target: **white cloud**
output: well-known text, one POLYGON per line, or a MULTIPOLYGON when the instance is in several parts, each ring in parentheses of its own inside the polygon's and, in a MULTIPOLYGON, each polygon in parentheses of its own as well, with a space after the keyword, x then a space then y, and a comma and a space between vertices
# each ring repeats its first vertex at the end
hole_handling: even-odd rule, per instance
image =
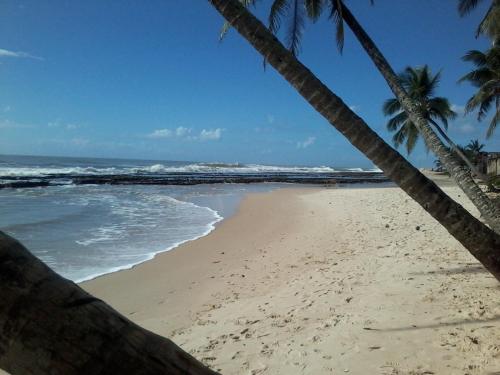
POLYGON ((465 123, 460 125, 459 125, 458 129, 461 133, 466 134, 474 133, 477 129, 474 127, 469 123, 465 123))
POLYGON ((173 132, 169 129, 158 129, 156 130, 155 130, 151 133, 147 135, 148 138, 152 138, 156 139, 163 138, 168 138, 172 136, 173 134, 173 132))
POLYGON ((19 51, 12 51, 4 49, 0 49, 0 57, 4 57, 21 58, 28 58, 40 60, 43 60, 43 58, 36 56, 30 54, 25 52, 19 51))
POLYGON ((267 116, 267 121, 269 124, 273 124, 275 121, 275 117, 273 115, 269 114, 267 116))
POLYGON ((308 137, 305 141, 299 142, 297 142, 297 145, 296 145, 298 149, 304 149, 310 146, 315 143, 316 137, 310 136, 312 137, 308 137))
POLYGON ((463 115, 465 111, 465 107, 460 105, 454 104, 452 104, 451 107, 451 109, 459 115, 463 115))
POLYGON ((217 140, 221 138, 223 129, 219 128, 215 128, 217 129, 208 129, 210 130, 203 129, 200 134, 199 137, 201 140, 217 140))
POLYGON ((9 120, 3 119, 4 120, 0 120, 0 129, 13 129, 30 128, 34 128, 34 126, 33 125, 23 124, 17 123, 9 120))
POLYGON ((198 134, 192 135, 194 129, 181 126, 174 129, 158 129, 146 135, 147 138, 159 139, 168 138, 176 138, 191 141, 201 140, 202 141, 213 140, 217 140, 221 138, 224 129, 220 128, 212 129, 204 129, 198 134))
POLYGON ((176 136, 178 137, 182 137, 188 135, 193 130, 190 128, 188 128, 180 126, 175 131, 176 136))
POLYGON ((352 105, 348 107, 352 110, 350 111, 357 112, 360 108, 360 107, 356 105, 352 105))
POLYGON ((5 106, 3 106, 1 110, 1 112, 2 112, 6 113, 11 111, 12 107, 11 109, 11 106, 7 105, 5 106))
POLYGON ((64 127, 68 130, 73 130, 78 128, 79 126, 75 124, 70 124, 72 123, 68 124, 64 127))

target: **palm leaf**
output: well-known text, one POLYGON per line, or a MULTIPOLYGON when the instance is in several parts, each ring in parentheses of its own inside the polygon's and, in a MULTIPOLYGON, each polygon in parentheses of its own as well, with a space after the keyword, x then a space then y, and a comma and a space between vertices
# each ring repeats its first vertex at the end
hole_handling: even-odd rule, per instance
POLYGON ((387 99, 384 103, 382 108, 384 115, 388 116, 393 115, 393 114, 402 110, 400 102, 396 99, 394 98, 390 98, 392 99, 387 99))
POLYGON ((495 130, 497 126, 500 119, 500 101, 498 97, 496 99, 496 110, 495 114, 492 119, 490 123, 487 131, 486 138, 490 138, 495 130))
POLYGON ((288 48, 294 56, 298 55, 300 47, 300 42, 302 37, 304 26, 304 7, 303 0, 293 0, 292 15, 289 26, 287 37, 287 44, 288 48))
POLYGON ((406 131, 407 137, 406 144, 406 148, 408 155, 413 151, 415 147, 419 137, 419 133, 417 129, 413 123, 408 123, 407 126, 407 133, 406 131))
POLYGON ((340 53, 342 53, 344 44, 344 35, 343 12, 343 7, 342 0, 330 0, 330 6, 331 8, 330 13, 330 17, 334 22, 336 29, 336 33, 335 35, 336 39, 337 47, 340 53))
POLYGON ((396 131, 397 129, 408 121, 408 117, 407 112, 403 111, 394 116, 388 121, 386 126, 389 131, 396 131))
POLYGON ((458 9, 460 16, 463 16, 471 12, 478 4, 481 0, 460 0, 458 5, 458 9))
POLYGON ((323 0, 305 0, 305 4, 308 17, 314 22, 317 21, 323 10, 323 6, 324 2, 323 0))
POLYGON ((480 51, 476 50, 469 50, 462 58, 463 61, 471 62, 476 65, 476 66, 481 67, 487 64, 487 59, 486 54, 480 51))
POLYGON ((270 11, 268 20, 269 24, 269 30, 274 34, 276 34, 280 27, 281 21, 281 17, 284 17, 288 11, 290 7, 289 0, 275 0, 272 5, 270 11))

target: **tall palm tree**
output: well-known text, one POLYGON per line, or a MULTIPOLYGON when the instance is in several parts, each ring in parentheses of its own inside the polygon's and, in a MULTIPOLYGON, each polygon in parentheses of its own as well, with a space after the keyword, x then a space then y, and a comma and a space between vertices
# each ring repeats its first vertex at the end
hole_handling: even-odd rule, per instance
POLYGON ((494 114, 489 124, 486 137, 490 138, 495 130, 500 120, 500 46, 494 46, 484 53, 476 50, 469 51, 463 58, 464 61, 472 62, 477 68, 464 76, 458 82, 467 81, 479 89, 468 101, 465 108, 466 114, 478 109, 477 119, 480 121, 484 119, 487 113, 493 105, 494 114))
MULTIPOLYGON (((290 10, 293 10, 289 31, 297 35, 288 36, 287 40, 296 42, 287 44, 293 55, 297 54, 298 50, 297 46, 303 29, 303 18, 295 15, 305 10, 308 14, 312 14, 311 19, 317 19, 322 10, 329 9, 330 17, 335 21, 337 30, 337 43, 341 48, 342 44, 338 41, 343 37, 343 21, 347 24, 384 78, 410 119, 415 125, 428 146, 441 161, 443 165, 457 184, 464 192, 478 209, 486 221, 496 232, 500 234, 500 210, 488 197, 475 182, 469 170, 462 165, 455 153, 451 152, 437 135, 427 121, 418 104, 414 102, 400 83, 398 77, 379 49, 356 19, 342 0, 274 0, 270 15, 269 27, 272 32, 277 30, 273 23, 278 27, 280 18, 288 14, 290 10), (300 19, 300 24, 294 27, 292 23, 300 19)), ((239 0, 243 5, 254 4, 257 0, 239 0)))
MULTIPOLYGON (((426 119, 442 131, 441 127, 436 121, 440 121, 446 130, 448 126, 448 120, 456 118, 456 113, 452 110, 449 102, 446 98, 433 96, 440 80, 440 72, 433 76, 427 65, 418 68, 407 67, 399 76, 401 84, 415 102, 419 104, 426 119)), ((409 118, 407 114, 402 108, 400 103, 396 98, 392 98, 385 101, 383 108, 384 115, 389 116, 394 116, 387 122, 387 129, 392 132, 396 132, 393 137, 393 142, 397 148, 406 141, 406 148, 409 155, 412 152, 419 137, 419 132, 415 125, 409 118)))
MULTIPOLYGON (((425 118, 447 142, 452 150, 459 156, 472 172, 480 178, 486 181, 488 178, 482 173, 478 169, 470 160, 466 153, 450 139, 438 122, 439 121, 446 130, 448 127, 448 120, 456 118, 457 114, 452 110, 449 102, 446 98, 433 96, 440 80, 440 72, 433 76, 426 64, 425 66, 416 68, 407 67, 399 76, 401 84, 408 93, 411 98, 419 105, 425 118)), ((395 98, 391 98, 386 101, 383 106, 383 111, 386 116, 394 116, 387 122, 387 127, 389 131, 396 132, 393 137, 393 142, 397 148, 406 141, 406 147, 408 154, 412 153, 420 134, 417 128, 403 109, 399 101, 395 98)))
POLYGON ((500 236, 478 220, 448 196, 433 182, 426 177, 380 137, 336 95, 330 90, 308 69, 254 16, 237 0, 208 0, 221 15, 285 78, 310 105, 314 108, 333 126, 338 130, 359 150, 363 153, 389 177, 438 221, 461 243, 500 281, 500 236))
MULTIPOLYGON (((479 25, 476 32, 476 36, 477 38, 480 34, 484 34, 488 36, 492 39, 493 44, 497 44, 499 42, 500 34, 500 0, 491 0, 491 4, 482 20, 479 25)), ((458 9, 460 16, 464 16, 468 14, 474 10, 483 0, 459 0, 458 5, 458 9)))

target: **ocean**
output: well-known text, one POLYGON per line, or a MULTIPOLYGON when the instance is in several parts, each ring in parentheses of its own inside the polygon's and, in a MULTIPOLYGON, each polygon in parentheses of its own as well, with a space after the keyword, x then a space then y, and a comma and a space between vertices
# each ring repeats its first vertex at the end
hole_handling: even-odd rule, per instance
POLYGON ((0 230, 18 239, 33 253, 61 275, 76 282, 81 282, 105 274, 128 268, 153 258, 157 254, 174 248, 185 242, 201 237, 211 232, 220 221, 234 213, 241 199, 246 193, 267 191, 291 185, 282 182, 299 180, 309 182, 352 177, 356 182, 361 174, 368 181, 384 181, 383 175, 376 169, 317 167, 305 167, 210 163, 54 157, 16 156, 0 155, 0 230), (226 183, 263 181, 265 183, 226 183))

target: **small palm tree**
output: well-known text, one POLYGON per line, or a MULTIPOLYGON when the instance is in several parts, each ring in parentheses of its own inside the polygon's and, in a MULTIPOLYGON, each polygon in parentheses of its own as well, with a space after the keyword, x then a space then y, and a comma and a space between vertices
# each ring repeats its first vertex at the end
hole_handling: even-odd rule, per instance
MULTIPOLYGON (((410 96, 421 109, 425 119, 435 127, 440 133, 444 133, 437 121, 441 122, 446 130, 448 126, 448 120, 456 117, 456 113, 452 110, 449 102, 446 98, 433 96, 440 79, 440 72, 433 76, 427 65, 426 66, 414 68, 408 67, 399 76, 399 80, 410 96)), ((391 98, 386 101, 383 106, 383 111, 386 116, 394 116, 387 122, 387 129, 392 132, 395 132, 393 139, 394 144, 397 148, 402 144, 406 142, 406 149, 409 155, 413 150, 419 137, 419 131, 413 122, 409 119, 408 115, 403 109, 399 101, 395 98, 391 98)))
POLYGON ((482 151, 485 145, 481 143, 476 139, 470 141, 465 148, 465 149, 470 155, 470 160, 471 158, 476 165, 477 165, 479 161, 480 154, 482 151))
MULTIPOLYGON (((484 34, 488 36, 492 39, 493 44, 498 44, 500 37, 500 0, 491 0, 491 4, 486 14, 479 25, 476 32, 476 36, 477 38, 480 34, 484 34)), ((470 13, 474 9, 476 8, 478 4, 482 2, 482 0, 459 0, 458 9, 460 16, 464 16, 470 13)))
POLYGON ((480 121, 484 119, 488 111, 494 106, 494 114, 490 122, 486 137, 490 138, 497 126, 500 119, 500 46, 495 46, 484 53, 476 50, 469 51, 462 59, 465 61, 472 62, 477 68, 461 78, 458 82, 468 81, 474 86, 478 88, 477 92, 469 99, 466 105, 466 114, 478 109, 477 119, 480 121))

